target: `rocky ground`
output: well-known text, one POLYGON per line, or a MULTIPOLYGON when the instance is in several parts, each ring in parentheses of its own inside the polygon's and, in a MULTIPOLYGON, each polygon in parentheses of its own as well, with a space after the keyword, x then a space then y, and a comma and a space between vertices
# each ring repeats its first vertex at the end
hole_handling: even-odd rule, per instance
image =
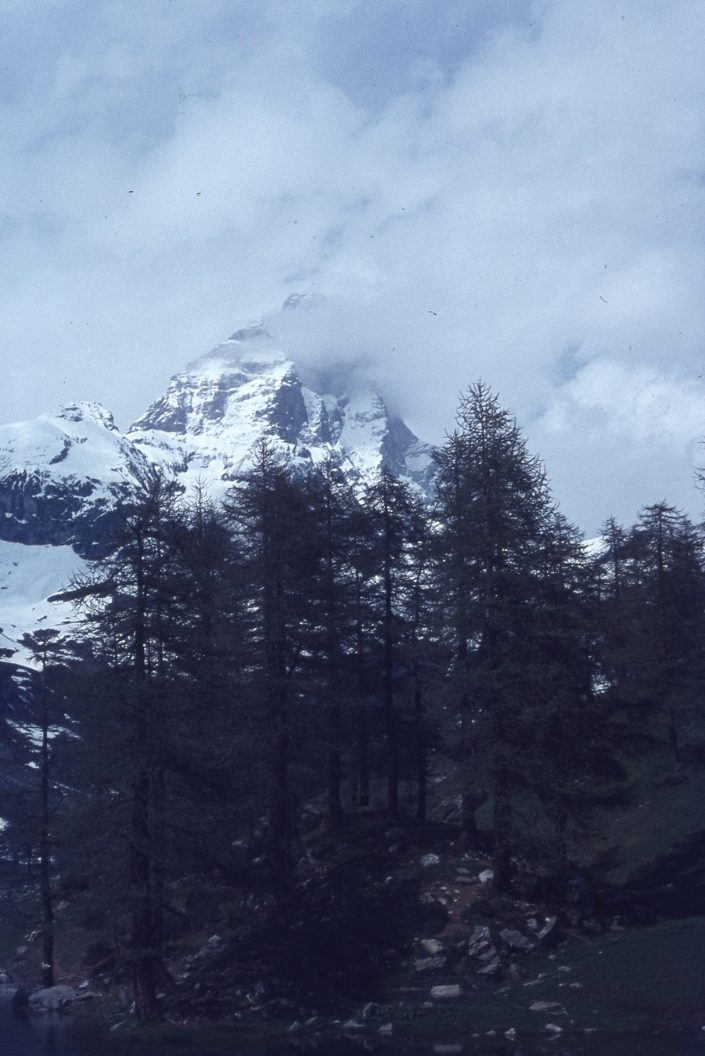
MULTIPOLYGON (((322 831, 310 839, 301 862, 300 881, 286 910, 275 911, 266 900, 243 896, 237 913, 230 910, 208 937, 184 936, 172 945, 160 1000, 165 1025, 178 1035, 212 1026, 254 1037, 263 1032, 294 1041, 339 1036, 382 1039, 491 1038, 512 1043, 518 1038, 583 1038, 602 1033, 705 1028, 705 981, 694 960, 705 939, 705 918, 658 919, 646 900, 593 883, 588 875, 575 873, 566 888, 540 869, 517 862, 514 897, 493 894, 489 859, 462 849, 451 826, 411 823, 392 827, 379 816, 356 818, 335 838, 322 831)), ((72 993, 32 996, 35 1008, 81 999, 111 1026, 126 1030, 131 1022, 129 990, 118 966, 107 962, 74 972, 72 993)))

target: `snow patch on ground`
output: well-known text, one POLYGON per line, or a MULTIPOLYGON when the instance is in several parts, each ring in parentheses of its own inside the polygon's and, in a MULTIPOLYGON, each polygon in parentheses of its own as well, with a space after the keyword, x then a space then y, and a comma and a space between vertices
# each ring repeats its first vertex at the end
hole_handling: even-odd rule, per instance
POLYGON ((75 619, 73 606, 68 602, 49 602, 47 598, 67 587, 73 578, 86 572, 89 565, 68 546, 42 546, 0 541, 0 648, 13 649, 12 661, 23 666, 34 666, 29 651, 19 643, 22 636, 44 627, 69 632, 75 619))

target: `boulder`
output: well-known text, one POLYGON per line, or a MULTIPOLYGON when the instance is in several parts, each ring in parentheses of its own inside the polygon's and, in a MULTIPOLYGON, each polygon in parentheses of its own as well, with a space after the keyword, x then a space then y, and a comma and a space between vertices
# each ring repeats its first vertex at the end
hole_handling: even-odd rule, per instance
POLYGON ((536 1001, 529 1006, 531 1011, 538 1012, 554 1011, 565 1012, 565 1010, 560 1002, 550 1001, 536 1001))
POLYGON ((528 952, 534 949, 534 943, 519 931, 508 928, 500 930, 500 936, 507 946, 513 949, 528 952))
POLYGON ((480 872, 478 878, 481 884, 485 885, 489 884, 493 881, 494 877, 494 873, 492 869, 487 869, 480 872))
POLYGON ((431 988, 431 998, 435 1000, 446 1000, 458 998, 462 996, 462 990, 459 984, 448 984, 444 985, 438 985, 431 988))
POLYGON ((416 973, 424 973, 424 972, 440 970, 446 967, 447 959, 444 955, 417 959, 414 963, 414 969, 416 973))
POLYGON ((431 957, 439 956, 445 953, 445 948, 442 942, 435 938, 419 939, 419 944, 422 950, 431 957))
POLYGON ((195 952, 187 957, 184 963, 186 974, 189 974, 196 969, 200 969, 219 954, 223 948, 224 944, 223 939, 220 935, 214 934, 209 939, 205 945, 195 952))
POLYGON ((32 991, 26 987, 20 987, 13 993, 11 1006, 14 1011, 19 1011, 27 1008, 29 1004, 29 999, 32 991))
POLYGON ((4 984, 12 982, 12 974, 4 970, 0 970, 0 983, 4 984))
POLYGON ((538 932, 538 941, 545 946, 550 946, 556 943, 560 936, 560 924, 558 916, 550 916, 546 921, 542 928, 538 932))
POLYGON ((482 967, 478 969, 477 974, 490 977, 491 976, 499 975, 502 970, 502 963, 499 957, 495 952, 494 956, 485 963, 482 967))
POLYGON ((77 996, 77 991, 73 987, 58 985, 36 991, 29 996, 29 1006, 32 1011, 39 1012, 57 1011, 67 1007, 75 1001, 77 996))
POLYGON ((421 866, 426 867, 432 866, 440 864, 440 858, 437 854, 431 853, 426 853, 420 860, 421 866))
POLYGON ((479 955, 489 947, 492 941, 489 927, 485 926, 476 926, 470 934, 468 938, 467 954, 471 957, 479 955))

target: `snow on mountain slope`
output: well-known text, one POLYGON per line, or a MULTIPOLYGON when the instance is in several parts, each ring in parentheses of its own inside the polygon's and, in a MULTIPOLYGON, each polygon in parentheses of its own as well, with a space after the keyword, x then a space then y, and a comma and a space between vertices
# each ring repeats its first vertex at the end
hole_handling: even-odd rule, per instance
POLYGON ((65 584, 77 568, 75 552, 87 558, 103 553, 119 522, 118 504, 132 497, 161 472, 177 481, 187 493, 202 483, 217 501, 248 467, 258 444, 265 438, 294 472, 304 474, 331 457, 354 487, 372 481, 383 465, 424 495, 431 493, 433 469, 430 447, 417 439, 400 419, 391 414, 381 396, 355 378, 347 395, 333 395, 304 385, 294 365, 264 324, 244 328, 171 379, 164 397, 156 401, 126 435, 119 432, 109 412, 97 403, 75 403, 31 421, 0 426, 0 559, 0 625, 13 640, 47 620, 52 627, 65 616, 42 600, 65 584))
POLYGON ((136 485, 148 481, 154 472, 150 463, 117 429, 109 412, 97 403, 66 404, 56 415, 43 415, 35 420, 0 426, 0 538, 23 543, 56 544, 72 543, 87 552, 107 531, 116 503, 130 494, 136 485))
POLYGON ((33 666, 30 653, 19 641, 23 634, 32 633, 44 626, 70 633, 75 611, 69 602, 48 602, 48 598, 68 586, 74 576, 84 574, 88 564, 69 546, 28 545, 0 540, 0 648, 13 651, 11 662, 28 667, 33 666))
POLYGON ((308 472, 329 457, 336 461, 353 484, 371 480, 383 464, 427 494, 431 486, 431 448, 417 439, 399 419, 391 416, 382 398, 368 388, 348 398, 319 393, 303 385, 294 366, 262 325, 241 330, 172 379, 164 397, 157 401, 127 434, 138 450, 189 489, 199 482, 205 484, 214 498, 219 498, 247 467, 258 443, 265 437, 295 472, 308 472))

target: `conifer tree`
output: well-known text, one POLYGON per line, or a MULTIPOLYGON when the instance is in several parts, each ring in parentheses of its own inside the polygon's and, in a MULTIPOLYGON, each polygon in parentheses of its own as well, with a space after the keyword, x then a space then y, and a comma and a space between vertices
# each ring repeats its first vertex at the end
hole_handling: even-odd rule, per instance
POLYGON ((463 828, 468 838, 474 838, 477 789, 470 769, 476 747, 476 730, 482 725, 486 730, 493 812, 494 882, 499 890, 507 889, 512 845, 512 815, 513 729, 522 705, 526 643, 526 618, 536 597, 537 573, 544 537, 554 509, 539 460, 529 455, 516 423, 484 383, 476 383, 460 401, 456 430, 438 453, 438 537, 439 571, 448 601, 460 717, 463 731, 463 764, 466 769, 463 798, 463 828))
POLYGON ((615 705, 632 709, 635 733, 639 722, 644 726, 661 724, 676 776, 682 769, 681 726, 698 695, 704 657, 702 642, 705 617, 705 582, 702 559, 702 538, 700 532, 682 512, 663 501, 644 508, 636 524, 628 532, 618 531, 608 522, 605 538, 607 546, 602 556, 605 672, 615 705))
POLYGON ((323 727, 327 758, 327 811, 330 828, 337 828, 344 816, 342 796, 343 774, 343 757, 348 745, 351 703, 350 682, 355 643, 353 610, 355 602, 354 536, 358 523, 356 502, 338 467, 329 459, 320 468, 319 473, 308 482, 306 491, 315 523, 316 545, 319 556, 318 575, 311 580, 309 591, 312 628, 312 678, 314 695, 318 695, 324 716, 323 727))
POLYGON ((408 486, 398 480, 387 468, 383 467, 377 480, 367 491, 364 508, 370 520, 377 584, 375 614, 380 653, 387 798, 387 813, 395 821, 400 815, 399 791, 401 745, 396 700, 399 687, 399 672, 403 659, 403 646, 410 632, 414 616, 411 600, 414 584, 412 553, 413 546, 420 536, 421 514, 408 486))
POLYGON ((264 441, 257 450, 253 467, 230 493, 225 508, 232 524, 241 554, 243 582, 249 621, 248 642, 251 652, 253 704, 264 720, 265 748, 263 762, 268 835, 268 852, 273 890, 278 899, 284 898, 289 890, 292 871, 292 791, 290 777, 291 708, 296 694, 296 681, 301 672, 303 643, 310 640, 312 611, 309 601, 309 585, 319 572, 321 556, 316 545, 316 522, 305 489, 278 460, 272 447, 264 441))
POLYGON ((161 946, 164 891, 163 852, 165 784, 163 742, 172 655, 168 625, 173 587, 173 533, 176 516, 173 491, 158 478, 142 498, 122 511, 122 523, 115 549, 97 565, 90 579, 76 584, 73 594, 81 598, 86 612, 91 643, 101 673, 91 681, 93 707, 84 708, 82 738, 88 752, 96 739, 96 725, 116 723, 121 731, 111 750, 106 744, 100 773, 91 778, 99 785, 110 770, 122 801, 129 856, 125 869, 130 923, 129 938, 135 1008, 140 1022, 152 1021, 157 1015, 157 985, 163 974, 161 946))

